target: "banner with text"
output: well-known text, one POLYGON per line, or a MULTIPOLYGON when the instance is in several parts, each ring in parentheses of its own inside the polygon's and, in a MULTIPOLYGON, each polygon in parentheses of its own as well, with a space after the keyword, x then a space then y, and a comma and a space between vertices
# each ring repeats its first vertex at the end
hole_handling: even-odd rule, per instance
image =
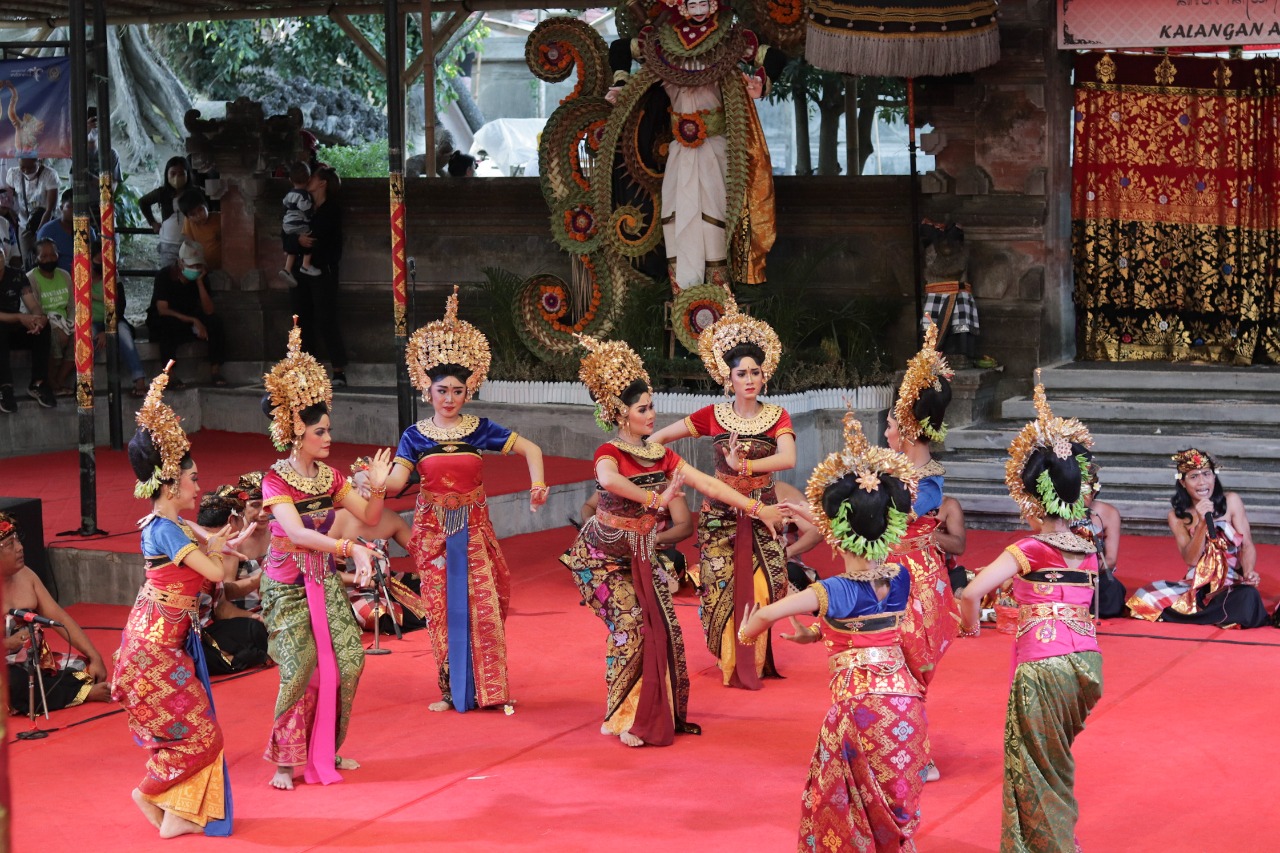
POLYGON ((0 61, 0 158, 40 157, 45 158, 71 158, 70 62, 68 58, 40 58, 0 61))
POLYGON ((1058 47, 1065 49, 1188 47, 1217 47, 1231 45, 1280 45, 1280 0, 1088 0, 1056 0, 1058 11, 1058 47))

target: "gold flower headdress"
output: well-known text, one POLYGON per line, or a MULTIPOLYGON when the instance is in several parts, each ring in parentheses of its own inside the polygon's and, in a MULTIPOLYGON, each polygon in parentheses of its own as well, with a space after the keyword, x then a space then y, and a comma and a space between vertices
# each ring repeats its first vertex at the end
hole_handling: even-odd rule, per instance
POLYGON ((190 449, 190 442, 180 423, 180 417, 161 399, 169 380, 169 371, 174 363, 171 359, 162 372, 154 378, 142 406, 136 416, 137 425, 148 432, 161 459, 161 465, 155 468, 149 480, 137 482, 134 492, 135 498, 154 498, 162 482, 175 484, 181 475, 181 461, 190 449))
POLYGON ((650 386, 650 379, 641 358, 623 341, 600 341, 588 335, 578 335, 578 340, 589 352, 581 361, 579 376, 596 402, 596 420, 601 429, 608 431, 619 424, 627 408, 619 396, 634 380, 639 379, 650 386))
POLYGON ((1192 471, 1206 468, 1216 472, 1218 467, 1216 458, 1210 454, 1195 448, 1189 448, 1175 454, 1171 457, 1178 469, 1176 478, 1179 482, 1186 474, 1192 471))
POLYGON ((940 378, 953 379, 954 372, 944 356, 936 350, 938 326, 931 321, 926 331, 923 348, 909 360, 906 372, 900 385, 894 416, 898 423, 899 435, 905 440, 914 441, 923 433, 930 441, 941 441, 945 439, 947 429, 946 424, 929 424, 927 418, 923 422, 916 419, 913 409, 923 390, 930 388, 941 391, 940 378))
POLYGON ((1029 458, 1037 448, 1049 449, 1059 459, 1071 458, 1073 443, 1091 449, 1093 441, 1087 427, 1075 418, 1066 419, 1054 416, 1046 397, 1039 368, 1035 373, 1034 403, 1038 418, 1026 424, 1014 439, 1009 447, 1005 481, 1010 495, 1026 518, 1042 518, 1052 515, 1071 521, 1082 517, 1084 512, 1084 484, 1088 475, 1089 458, 1081 454, 1075 458, 1081 468, 1082 494, 1074 503, 1065 503, 1057 495, 1047 471, 1043 472, 1037 482, 1037 494, 1028 493, 1023 483, 1022 475, 1029 458))
POLYGON ((455 284, 453 292, 447 299, 445 315, 442 320, 434 321, 419 328, 411 335, 406 348, 406 363, 411 380, 426 402, 429 398, 430 371, 440 365, 456 364, 471 372, 465 383, 468 397, 473 396, 486 379, 491 360, 490 346, 485 335, 471 323, 457 319, 459 287, 455 284))
POLYGON ((913 504, 917 495, 919 474, 906 455, 884 448, 870 446, 854 413, 850 410, 844 417, 844 449, 830 455, 816 467, 807 484, 806 493, 811 513, 828 543, 834 548, 862 556, 870 561, 866 573, 856 579, 867 580, 894 577, 899 569, 898 564, 882 564, 891 547, 905 534, 910 514, 890 505, 888 509, 889 520, 885 530, 876 540, 870 540, 852 531, 846 505, 834 519, 827 516, 823 506, 823 494, 829 486, 848 475, 855 475, 860 489, 871 493, 881 488, 880 475, 888 475, 902 482, 907 489, 913 504))
POLYGON ((733 296, 728 293, 722 316, 700 333, 698 340, 698 352, 711 378, 729 392, 731 368, 724 360, 724 354, 736 346, 745 343, 755 344, 764 352, 764 362, 761 366, 765 384, 776 370, 781 356, 781 343, 776 333, 769 324, 740 312, 733 296))
POLYGON ((301 350, 301 330, 298 324, 298 316, 293 315, 294 326, 289 331, 287 353, 263 378, 272 406, 272 423, 269 431, 274 447, 283 452, 306 431, 300 413, 312 405, 322 403, 331 408, 333 395, 329 378, 321 364, 311 355, 301 350))

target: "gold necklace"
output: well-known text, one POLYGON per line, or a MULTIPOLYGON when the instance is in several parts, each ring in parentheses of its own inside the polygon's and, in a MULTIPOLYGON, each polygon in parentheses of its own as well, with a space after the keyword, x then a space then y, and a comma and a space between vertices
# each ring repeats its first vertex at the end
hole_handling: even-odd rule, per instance
POLYGON ((919 472, 921 478, 932 476, 944 476, 946 472, 944 467, 934 459, 931 458, 928 462, 916 467, 916 471, 919 472))
POLYGON ((639 459, 646 461, 655 461, 663 458, 666 452, 665 446, 655 442, 647 442, 642 445, 634 445, 616 438, 609 441, 610 444, 626 452, 639 459))
POLYGON ((1071 553, 1084 554, 1094 554, 1097 550, 1095 544, 1071 531, 1055 531, 1047 533, 1034 534, 1034 538, 1059 550, 1071 553))
POLYGON ((744 418, 734 411, 732 402, 715 403, 714 410, 716 420, 728 431, 735 432, 740 436, 762 435, 777 423, 783 412, 782 407, 772 404, 763 403, 760 412, 750 418, 744 418))
POLYGON ((300 492, 310 495, 320 495, 327 494, 332 487, 334 476, 333 469, 322 462, 316 460, 317 472, 315 477, 308 478, 297 472, 287 458, 278 461, 272 466, 272 470, 280 476, 286 483, 300 492))
POLYGON ((416 423, 416 427, 422 435, 439 443, 459 441, 474 432, 478 426, 479 418, 474 415, 460 415, 458 423, 448 428, 442 428, 436 425, 432 417, 421 420, 416 423))

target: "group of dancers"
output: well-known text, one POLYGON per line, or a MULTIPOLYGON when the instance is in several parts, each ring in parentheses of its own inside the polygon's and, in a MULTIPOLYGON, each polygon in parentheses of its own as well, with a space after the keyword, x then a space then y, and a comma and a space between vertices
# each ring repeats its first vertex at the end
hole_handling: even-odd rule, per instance
MULTIPOLYGON (((687 716, 690 684, 667 564, 655 557, 658 533, 687 485, 706 496, 698 521, 700 617, 707 647, 718 660, 724 686, 756 691, 775 670, 769 625, 789 618, 788 641, 825 645, 832 690, 804 790, 798 850, 909 850, 920 819, 920 793, 930 774, 927 693, 942 656, 956 638, 977 635, 982 597, 1011 581, 1019 619, 1006 731, 1002 850, 1075 850, 1072 742, 1102 692, 1101 662, 1090 605, 1099 574, 1095 543, 1070 528, 1084 516, 1092 441, 1083 423, 1053 416, 1037 377, 1036 414, 1010 445, 1006 482, 1032 531, 976 575, 957 600, 937 538, 944 472, 929 447, 945 437, 952 370, 937 349, 934 326, 909 364, 885 430, 888 448, 870 446, 852 412, 845 418, 844 445, 815 469, 802 500, 777 502, 773 477, 796 464, 796 435, 786 411, 761 400, 782 351, 772 327, 739 311, 730 297, 723 316, 700 335, 699 354, 728 399, 658 430, 650 381, 641 358, 624 343, 584 337, 580 377, 596 402, 596 421, 612 436, 594 452, 598 507, 561 558, 585 602, 605 625, 606 701, 601 732, 630 747, 670 745, 678 733, 700 733, 687 716), (820 534, 843 559, 843 572, 788 595, 785 553, 774 533, 787 523, 820 534), (687 465, 669 444, 690 437, 710 437, 717 451, 713 476, 687 465)), ((459 317, 456 288, 443 318, 415 331, 405 352, 411 378, 434 413, 405 430, 394 455, 387 449, 366 462, 362 490, 328 464, 332 391, 324 370, 290 331, 287 356, 266 375, 273 442, 288 454, 268 470, 260 486, 271 535, 259 592, 281 685, 265 758, 275 767, 272 786, 335 782, 357 763, 340 755, 365 655, 336 561, 354 568, 356 584, 369 585, 374 554, 362 541, 333 534, 338 509, 377 527, 388 488, 398 492, 415 470, 421 481, 410 541, 442 696, 430 710, 511 709, 504 630, 511 576, 487 513, 480 453, 517 453, 528 462, 532 511, 548 499, 540 448, 516 432, 462 410, 484 381, 491 357, 485 335, 459 317)), ((162 835, 230 833, 232 799, 195 616, 201 588, 235 579, 237 559, 229 528, 205 532, 182 519, 199 501, 198 470, 179 420, 162 399, 167 374, 153 380, 129 448, 140 496, 152 500, 151 513, 141 522, 146 578, 125 630, 112 692, 128 711, 133 734, 150 753, 146 776, 132 797, 162 835)))

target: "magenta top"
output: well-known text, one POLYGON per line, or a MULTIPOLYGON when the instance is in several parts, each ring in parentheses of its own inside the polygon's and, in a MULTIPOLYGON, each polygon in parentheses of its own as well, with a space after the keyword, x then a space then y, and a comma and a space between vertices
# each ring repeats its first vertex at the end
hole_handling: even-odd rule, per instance
POLYGON ((1019 572, 1013 581, 1013 596, 1019 605, 1019 617, 1014 649, 1014 665, 1077 652, 1098 652, 1095 625, 1090 609, 1098 571, 1097 554, 1090 555, 1074 568, 1069 568, 1060 550, 1029 536, 1005 548, 1018 562, 1019 572))

